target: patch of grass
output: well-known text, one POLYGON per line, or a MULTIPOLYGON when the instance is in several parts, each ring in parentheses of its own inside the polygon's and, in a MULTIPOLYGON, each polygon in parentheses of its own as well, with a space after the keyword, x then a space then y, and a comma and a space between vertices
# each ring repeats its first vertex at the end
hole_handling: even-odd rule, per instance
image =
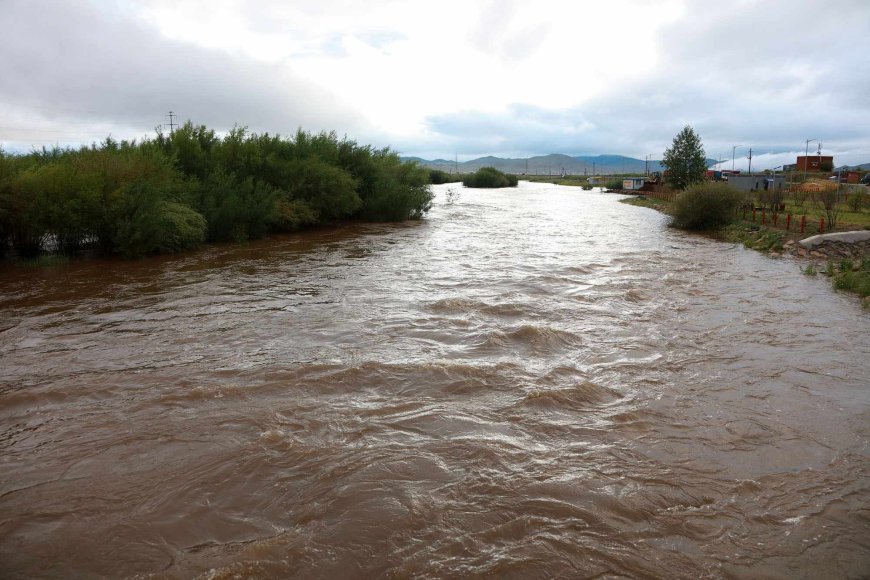
POLYGON ((857 265, 850 260, 842 260, 838 268, 833 267, 833 263, 829 263, 828 268, 831 272, 832 283, 836 289, 855 293, 864 298, 870 295, 870 257, 864 257, 857 265))
POLYGON ((781 251, 786 240, 786 232, 759 226, 748 222, 741 222, 726 227, 723 231, 723 236, 725 240, 733 243, 741 243, 747 248, 762 251, 781 251))
POLYGON ((666 213, 670 212, 671 203, 657 198, 642 196, 636 196, 618 200, 622 203, 629 205, 652 208, 666 213))
MULTIPOLYGON (((870 212, 864 200, 859 205, 854 202, 853 195, 868 195, 864 191, 856 189, 850 193, 848 199, 844 194, 839 209, 836 229, 840 231, 870 229, 870 212)), ((783 216, 790 212, 796 217, 795 222, 799 221, 800 216, 807 215, 808 225, 817 230, 818 220, 824 213, 813 200, 812 194, 798 192, 797 194, 791 194, 784 199, 785 210, 779 213, 783 216)), ((856 188, 865 186, 852 186, 856 188)))
POLYGON ((817 271, 814 264, 810 263, 803 271, 803 273, 808 276, 813 276, 813 277, 817 275, 817 271))

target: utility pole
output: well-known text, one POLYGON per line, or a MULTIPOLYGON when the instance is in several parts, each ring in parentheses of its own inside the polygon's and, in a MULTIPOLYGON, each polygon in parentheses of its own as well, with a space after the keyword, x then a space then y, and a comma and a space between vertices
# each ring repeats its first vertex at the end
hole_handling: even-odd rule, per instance
POLYGON ((735 154, 736 148, 744 147, 741 145, 736 145, 732 147, 732 174, 734 173, 735 167, 735 154))
POLYGON ((174 119, 177 115, 174 114, 173 111, 169 111, 167 115, 167 117, 169 120, 170 131, 171 135, 174 131, 174 127, 178 124, 174 123, 174 119))
POLYGON ((752 150, 751 146, 749 150, 748 163, 748 173, 751 177, 751 166, 752 154, 752 150))

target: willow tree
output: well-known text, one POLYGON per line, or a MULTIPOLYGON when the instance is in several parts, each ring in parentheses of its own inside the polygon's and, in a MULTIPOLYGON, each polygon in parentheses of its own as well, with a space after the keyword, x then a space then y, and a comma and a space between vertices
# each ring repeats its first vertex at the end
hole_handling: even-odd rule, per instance
POLYGON ((690 185, 704 180, 706 167, 706 156, 700 138, 690 126, 686 125, 675 137, 671 146, 664 153, 662 164, 667 170, 666 181, 674 188, 680 190, 686 189, 690 185))

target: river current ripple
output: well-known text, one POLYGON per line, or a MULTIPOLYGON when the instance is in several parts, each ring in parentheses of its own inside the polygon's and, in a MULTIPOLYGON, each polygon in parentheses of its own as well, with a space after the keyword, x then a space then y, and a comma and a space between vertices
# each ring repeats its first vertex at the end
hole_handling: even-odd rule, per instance
POLYGON ((0 283, 0 577, 124 577, 165 578, 466 577, 547 578, 650 577, 683 578, 844 578, 870 575, 870 390, 870 317, 855 297, 834 292, 826 279, 805 277, 790 259, 772 259, 733 245, 668 229, 662 214, 617 203, 618 196, 524 181, 517 190, 486 191, 439 185, 434 209, 425 221, 394 225, 356 225, 134 262, 84 260, 46 269, 2 267, 0 283))

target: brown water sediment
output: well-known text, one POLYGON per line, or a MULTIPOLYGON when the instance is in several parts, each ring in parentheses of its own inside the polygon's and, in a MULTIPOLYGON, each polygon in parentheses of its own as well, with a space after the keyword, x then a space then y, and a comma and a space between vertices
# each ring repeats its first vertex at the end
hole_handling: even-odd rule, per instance
POLYGON ((663 215, 576 188, 522 183, 519 190, 461 190, 457 203, 444 204, 445 185, 429 219, 413 224, 356 226, 137 262, 86 261, 48 270, 0 270, 0 577, 92 576, 229 577, 467 576, 533 577, 856 577, 870 573, 868 446, 870 431, 870 319, 853 296, 835 294, 825 281, 804 277, 795 263, 663 228, 663 215))

